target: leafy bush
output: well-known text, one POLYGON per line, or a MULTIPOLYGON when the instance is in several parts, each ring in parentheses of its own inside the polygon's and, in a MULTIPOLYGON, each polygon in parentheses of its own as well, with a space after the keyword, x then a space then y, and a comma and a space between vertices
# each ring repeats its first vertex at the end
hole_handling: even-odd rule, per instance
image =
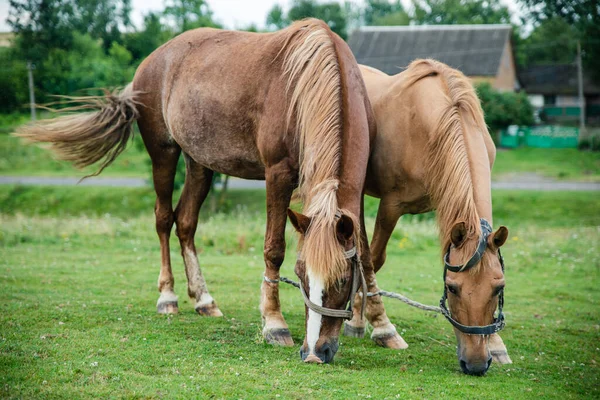
POLYGON ((494 133, 511 125, 519 125, 528 126, 534 124, 534 111, 529 101, 525 92, 514 93, 512 92, 501 92, 496 90, 487 82, 475 84, 485 116, 485 120, 493 136, 495 136, 494 133))
POLYGON ((134 69, 130 64, 132 59, 131 53, 125 47, 113 42, 107 55, 104 53, 101 42, 92 38, 88 35, 74 33, 74 39, 73 50, 69 51, 57 48, 51 50, 48 57, 41 66, 40 71, 44 78, 42 84, 44 92, 54 94, 72 94, 82 89, 97 88, 107 88, 126 85, 133 77, 134 69))
POLYGON ((0 97, 0 112, 5 113, 17 111, 27 111, 25 107, 27 106, 29 101, 28 92, 28 85, 26 63, 18 59, 12 48, 0 48, 0 93, 3 93, 0 97))

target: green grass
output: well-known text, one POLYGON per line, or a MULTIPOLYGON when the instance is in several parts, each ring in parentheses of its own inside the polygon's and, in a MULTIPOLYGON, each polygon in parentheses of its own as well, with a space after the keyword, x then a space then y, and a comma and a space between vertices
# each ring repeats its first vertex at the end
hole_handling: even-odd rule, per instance
MULTIPOLYGON (((42 216, 78 216, 101 217, 106 215, 121 218, 153 215, 155 196, 153 188, 123 188, 113 189, 101 187, 58 187, 3 185, 0 194, 0 213, 11 215, 18 213, 42 216)), ((543 192, 495 190, 493 196, 494 212, 496 225, 505 221, 516 223, 532 223, 538 226, 560 227, 575 226, 593 226, 600 225, 600 196, 594 192, 579 192, 575 194, 567 192, 543 192)), ((265 190, 228 190, 223 209, 227 212, 239 211, 252 215, 265 212, 265 190)), ((378 200, 370 197, 365 197, 365 215, 373 219, 377 214, 378 200)), ((403 216, 403 220, 414 221, 428 221, 434 218, 433 212, 427 214, 403 216)), ((201 219, 208 217, 208 207, 202 207, 201 219)), ((175 192, 174 199, 178 198, 180 192, 175 192)), ((205 204, 211 202, 209 197, 205 204)))
MULTIPOLYGON (((515 364, 502 366, 494 364, 484 378, 464 376, 456 363, 454 334, 446 320, 386 299, 386 310, 410 347, 402 352, 379 348, 367 339, 341 338, 341 346, 333 365, 303 365, 297 353, 304 331, 304 308, 299 292, 285 285, 281 290, 282 308, 297 345, 292 348, 273 348, 264 344, 260 336, 259 291, 263 269, 262 246, 265 219, 263 197, 261 192, 232 192, 228 202, 231 212, 201 219, 197 237, 201 265, 211 292, 227 317, 220 319, 198 318, 185 294, 185 277, 176 239, 172 238, 172 258, 181 313, 176 316, 155 315, 156 287, 160 256, 152 215, 151 194, 132 189, 113 194, 90 188, 10 188, 8 196, 2 192, 0 226, 0 398, 209 398, 492 398, 599 398, 600 316, 598 287, 600 271, 598 196, 593 193, 548 193, 494 192, 495 225, 506 224, 512 232, 503 252, 507 263, 506 315, 508 324, 502 335, 515 364), (38 208, 34 205, 51 196, 61 199, 38 208)), ((381 288, 400 292, 426 303, 435 304, 441 294, 441 271, 435 226, 430 216, 406 219, 397 228, 388 247, 388 261, 378 276, 381 288)), ((294 235, 288 226, 288 254, 282 272, 293 276, 294 235)), ((372 228, 375 200, 367 203, 369 232, 372 228)))
MULTIPOLYGON (((33 176, 69 176, 82 177, 95 172, 97 168, 89 167, 79 171, 69 163, 55 159, 52 153, 39 145, 26 145, 22 139, 5 134, 0 134, 0 175, 33 176)), ((150 164, 149 157, 143 146, 140 136, 136 135, 123 154, 110 166, 102 172, 102 176, 142 177, 150 179, 150 164)))
POLYGON ((524 173, 535 173, 545 177, 562 180, 591 181, 600 181, 600 152, 581 151, 576 149, 554 149, 526 148, 525 147, 512 150, 498 150, 491 177, 495 180, 503 179, 508 180, 524 173))
MULTIPOLYGON (((548 178, 563 180, 590 181, 600 181, 600 152, 580 151, 576 149, 549 149, 521 148, 513 150, 499 150, 493 170, 493 180, 503 179, 508 180, 513 179, 520 174, 528 174, 535 173, 548 178)), ((0 175, 43 176, 75 176, 80 177, 95 172, 95 168, 87 168, 82 171, 76 169, 69 164, 53 158, 52 153, 36 145, 26 145, 19 139, 3 133, 12 132, 23 120, 23 115, 12 115, 4 116, 0 115, 0 175)), ((139 134, 136 133, 133 144, 109 167, 103 172, 103 176, 118 176, 150 178, 149 158, 144 148, 139 134)))

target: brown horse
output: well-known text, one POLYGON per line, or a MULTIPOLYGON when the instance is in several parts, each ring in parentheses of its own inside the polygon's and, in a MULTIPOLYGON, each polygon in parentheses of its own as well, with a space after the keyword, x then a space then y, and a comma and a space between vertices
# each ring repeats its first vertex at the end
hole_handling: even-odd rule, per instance
MULTIPOLYGON (((365 175, 374 123, 363 82, 355 60, 347 45, 321 21, 308 19, 279 32, 262 34, 204 29, 186 32, 157 49, 139 67, 132 82, 123 92, 101 98, 77 98, 86 104, 75 109, 97 109, 94 113, 75 114, 24 128, 19 134, 33 141, 51 143, 58 156, 80 167, 100 162, 100 171, 114 160, 124 148, 136 119, 152 163, 153 181, 157 197, 155 211, 162 261, 158 284, 160 295, 157 305, 158 313, 177 313, 178 309, 170 260, 169 235, 175 222, 188 281, 188 294, 195 302, 195 310, 202 316, 222 316, 221 312, 209 292, 198 262, 194 240, 200 208, 208 193, 213 171, 248 179, 266 179, 267 221, 264 250, 265 268, 260 307, 264 326, 263 335, 270 344, 294 345, 280 308, 278 285, 280 267, 284 259, 286 214, 293 190, 298 186, 306 215, 289 211, 290 220, 302 235, 296 271, 310 300, 319 306, 337 310, 343 309, 351 296, 353 268, 348 252, 363 242, 362 258, 369 267, 368 245, 359 224, 365 175), (176 209, 172 208, 173 185, 177 161, 182 151, 186 162, 185 185, 176 209)), ((328 317, 306 309, 306 337, 300 353, 303 361, 330 362, 337 351, 341 318, 328 317)), ((382 305, 373 316, 387 321, 382 305)))
MULTIPOLYGON (((378 211, 371 249, 375 272, 381 268, 386 258, 386 246, 400 216, 404 214, 417 214, 436 209, 443 254, 449 253, 448 265, 465 264, 479 246, 482 233, 481 218, 492 224, 492 210, 490 174, 496 151, 487 129, 479 101, 470 81, 460 72, 434 60, 416 60, 402 73, 391 76, 370 67, 360 66, 377 123, 377 133, 370 158, 365 193, 381 199, 378 211)), ((483 238, 488 240, 481 248, 483 256, 469 267, 471 271, 459 273, 448 270, 445 281, 452 318, 463 325, 478 326, 489 324, 497 307, 499 294, 504 288, 504 276, 498 249, 505 242, 508 232, 505 227, 501 227, 483 238)), ((510 362, 505 346, 498 335, 468 335, 454 327, 458 343, 458 358, 463 371, 470 374, 482 374, 486 372, 493 357, 500 362, 510 362)), ((356 311, 354 319, 346 324, 347 334, 360 336, 364 331, 364 323, 356 311)))

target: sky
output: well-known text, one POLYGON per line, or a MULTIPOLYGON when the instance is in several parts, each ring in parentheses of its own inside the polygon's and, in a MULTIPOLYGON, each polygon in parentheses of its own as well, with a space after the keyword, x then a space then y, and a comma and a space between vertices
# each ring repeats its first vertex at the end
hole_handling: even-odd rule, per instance
MULTIPOLYGON (((214 19, 223 24, 227 28, 232 29, 244 27, 253 24, 260 28, 264 27, 267 13, 276 4, 280 4, 285 10, 291 1, 288 0, 206 0, 213 11, 214 19)), ((133 11, 132 18, 137 27, 141 27, 144 15, 151 11, 160 11, 164 9, 164 0, 132 0, 133 11)), ((0 32, 5 32, 11 30, 6 21, 8 16, 9 4, 9 0, 0 0, 0 32)), ((509 8, 513 13, 517 11, 517 7, 514 0, 502 0, 509 8)), ((407 10, 410 8, 410 0, 401 0, 407 10)), ((352 0, 353 3, 363 4, 363 0, 352 0)), ((343 0, 338 1, 343 4, 343 0)))

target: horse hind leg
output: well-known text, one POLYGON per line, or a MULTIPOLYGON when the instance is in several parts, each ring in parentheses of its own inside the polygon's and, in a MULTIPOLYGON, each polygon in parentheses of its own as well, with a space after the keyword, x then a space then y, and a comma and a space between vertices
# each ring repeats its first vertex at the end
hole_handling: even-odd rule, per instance
POLYGON ((157 197, 155 205, 156 230, 159 238, 161 250, 161 267, 158 280, 158 287, 160 294, 157 304, 157 312, 164 314, 174 314, 178 312, 178 299, 174 291, 174 281, 171 266, 169 240, 174 220, 174 214, 172 206, 172 196, 177 163, 180 155, 180 148, 177 146, 172 146, 161 148, 160 151, 152 152, 152 145, 147 145, 152 161, 153 181, 155 190, 157 197))
POLYGON ((194 238, 197 226, 199 211, 210 189, 213 171, 199 165, 186 155, 186 176, 183 190, 175 212, 176 222, 176 232, 180 242, 182 256, 184 261, 186 274, 188 281, 188 296, 195 300, 195 309, 198 314, 205 316, 219 317, 223 315, 209 292, 203 275, 201 271, 194 242, 194 238))

